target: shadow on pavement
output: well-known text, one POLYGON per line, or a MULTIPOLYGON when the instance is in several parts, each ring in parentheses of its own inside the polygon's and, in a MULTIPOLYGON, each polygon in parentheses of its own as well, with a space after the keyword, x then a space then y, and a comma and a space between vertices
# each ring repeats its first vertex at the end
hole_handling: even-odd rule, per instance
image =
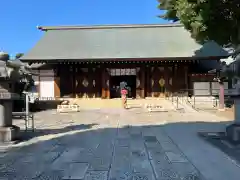
POLYGON ((35 130, 35 132, 26 131, 22 130, 20 132, 21 141, 26 141, 32 138, 40 136, 51 135, 57 134, 64 133, 71 131, 80 130, 85 130, 90 129, 94 126, 99 125, 95 123, 96 124, 84 124, 68 126, 63 128, 57 129, 43 129, 35 130))
MULTIPOLYGON (((128 177, 141 177, 148 176, 145 171, 148 167, 142 172, 142 163, 147 159, 152 163, 151 166, 155 166, 155 173, 160 177, 167 179, 192 179, 196 178, 200 180, 205 179, 201 173, 191 163, 184 155, 182 147, 191 142, 194 147, 189 146, 188 149, 195 148, 201 143, 206 144, 204 140, 197 135, 197 132, 217 132, 223 130, 229 122, 213 123, 205 122, 181 122, 177 123, 170 123, 162 125, 134 126, 125 126, 117 128, 106 128, 92 129, 96 124, 83 124, 75 126, 69 126, 62 129, 42 130, 33 134, 38 140, 33 139, 19 147, 14 147, 10 149, 5 153, 0 154, 0 178, 15 179, 60 179, 66 176, 66 171, 72 171, 70 163, 81 163, 81 167, 87 165, 86 175, 94 177, 93 172, 106 172, 110 171, 109 175, 109 179, 126 179, 126 173, 128 173, 128 177), (173 158, 166 152, 171 152, 176 153, 178 157, 173 158)), ((103 180, 107 180, 104 175, 103 180)), ((196 152, 195 156, 200 155, 196 152)), ((147 179, 151 179, 149 176, 147 179)))

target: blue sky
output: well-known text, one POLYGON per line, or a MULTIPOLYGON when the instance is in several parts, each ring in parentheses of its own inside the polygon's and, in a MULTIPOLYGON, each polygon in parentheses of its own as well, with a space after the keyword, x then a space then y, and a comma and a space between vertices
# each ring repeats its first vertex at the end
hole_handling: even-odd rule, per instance
POLYGON ((19 1, 15 0, 1 0, 0 33, 0 51, 4 51, 14 55, 19 52, 25 53, 30 50, 33 45, 39 40, 43 33, 37 30, 36 26, 41 25, 87 25, 110 24, 141 24, 162 23, 166 22, 156 16, 161 13, 157 8, 157 0, 121 0, 117 1, 111 0, 38 0, 23 0, 19 1))

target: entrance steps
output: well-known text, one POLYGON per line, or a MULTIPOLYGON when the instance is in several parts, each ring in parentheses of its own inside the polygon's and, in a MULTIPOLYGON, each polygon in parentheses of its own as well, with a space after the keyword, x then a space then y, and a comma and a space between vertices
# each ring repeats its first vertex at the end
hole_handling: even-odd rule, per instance
POLYGON ((197 112, 188 101, 188 97, 187 96, 185 97, 180 97, 180 98, 176 96, 176 97, 171 98, 173 99, 169 99, 169 102, 171 102, 175 108, 176 109, 180 111, 182 111, 186 113, 186 112, 189 113, 195 113, 197 112))
POLYGON ((196 97, 188 98, 187 100, 194 108, 199 109, 217 109, 219 105, 219 99, 215 97, 211 96, 207 96, 205 97, 196 97))

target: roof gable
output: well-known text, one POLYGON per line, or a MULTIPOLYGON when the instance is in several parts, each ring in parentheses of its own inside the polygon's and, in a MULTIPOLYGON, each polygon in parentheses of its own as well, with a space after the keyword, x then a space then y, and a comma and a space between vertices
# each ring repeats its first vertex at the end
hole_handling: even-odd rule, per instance
POLYGON ((190 37, 190 33, 184 29, 180 24, 171 24, 169 25, 138 25, 132 26, 128 25, 122 26, 106 26, 84 27, 75 26, 53 27, 41 27, 40 29, 46 31, 43 36, 32 49, 21 58, 23 60, 47 60, 58 59, 60 60, 75 59, 85 60, 90 59, 115 59, 119 58, 123 59, 128 58, 163 58, 186 57, 191 57, 195 56, 199 57, 220 56, 224 56, 228 53, 215 43, 208 43, 206 47, 199 45, 190 37))

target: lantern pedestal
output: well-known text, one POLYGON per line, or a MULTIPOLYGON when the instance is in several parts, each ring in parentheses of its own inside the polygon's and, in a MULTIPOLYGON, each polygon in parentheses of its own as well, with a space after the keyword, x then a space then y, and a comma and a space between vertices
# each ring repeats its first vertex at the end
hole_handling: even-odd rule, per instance
POLYGON ((19 134, 20 128, 16 126, 12 125, 12 104, 14 99, 17 98, 17 95, 13 93, 11 93, 12 91, 12 86, 13 86, 12 82, 4 78, 0 78, 0 143, 10 143, 14 142, 19 138, 19 134))
POLYGON ((14 143, 18 140, 19 136, 20 128, 16 126, 12 126, 10 127, 0 127, 0 144, 3 143, 14 143))
POLYGON ((234 144, 240 144, 240 97, 234 97, 234 120, 233 124, 229 125, 226 129, 226 135, 228 140, 234 144))

